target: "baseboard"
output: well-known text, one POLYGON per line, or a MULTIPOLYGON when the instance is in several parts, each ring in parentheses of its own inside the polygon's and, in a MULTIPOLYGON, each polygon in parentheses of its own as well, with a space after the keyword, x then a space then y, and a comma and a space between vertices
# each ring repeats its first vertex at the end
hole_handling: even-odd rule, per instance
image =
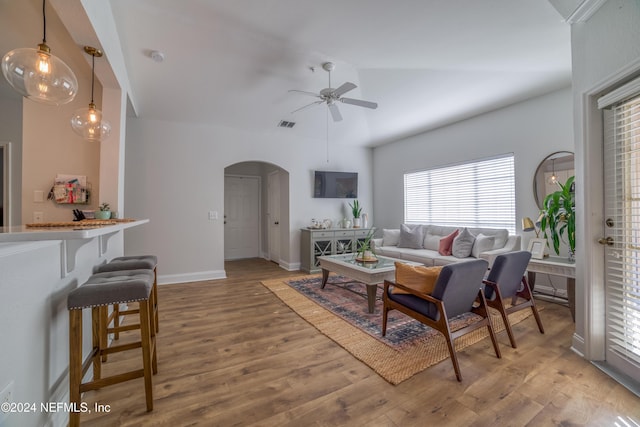
POLYGON ((537 292, 546 296, 551 297, 561 298, 567 300, 568 298, 567 289, 560 289, 549 286, 539 285, 537 282, 534 287, 534 294, 537 292))
POLYGON ((281 260, 278 264, 280 267, 288 271, 295 271, 300 270, 301 263, 300 262, 294 263, 286 263, 281 260))
POLYGON ((571 350, 575 353, 579 355, 580 357, 585 358, 585 343, 584 338, 580 336, 576 333, 574 333, 572 339, 572 343, 571 350))
POLYGON ((193 282, 211 280, 223 279, 227 278, 225 270, 218 270, 214 271, 208 271, 189 273, 178 274, 168 275, 158 275, 158 285, 171 284, 193 282))

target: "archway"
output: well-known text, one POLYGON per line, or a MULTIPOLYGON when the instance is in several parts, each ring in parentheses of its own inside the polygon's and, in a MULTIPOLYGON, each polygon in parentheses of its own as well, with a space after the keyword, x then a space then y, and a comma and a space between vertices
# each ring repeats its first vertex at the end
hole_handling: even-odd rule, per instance
POLYGON ((289 237, 290 233, 289 204, 289 172, 277 165, 260 161, 244 161, 227 166, 224 171, 225 181, 225 192, 224 196, 225 206, 224 218, 225 222, 224 238, 225 260, 239 259, 256 256, 273 261, 284 268, 290 261, 290 252, 289 237), (257 245, 252 245, 251 239, 257 239, 257 245), (257 230, 251 230, 255 223, 257 230))

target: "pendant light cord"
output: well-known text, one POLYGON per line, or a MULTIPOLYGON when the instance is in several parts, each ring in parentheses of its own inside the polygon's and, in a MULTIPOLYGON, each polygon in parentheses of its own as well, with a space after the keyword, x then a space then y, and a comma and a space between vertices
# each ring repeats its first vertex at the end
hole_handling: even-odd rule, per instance
POLYGON ((43 20, 43 44, 46 44, 46 21, 45 4, 45 0, 43 0, 42 8, 43 20))
POLYGON ((91 95, 91 104, 94 104, 94 85, 95 65, 95 53, 93 53, 92 56, 92 76, 91 95))

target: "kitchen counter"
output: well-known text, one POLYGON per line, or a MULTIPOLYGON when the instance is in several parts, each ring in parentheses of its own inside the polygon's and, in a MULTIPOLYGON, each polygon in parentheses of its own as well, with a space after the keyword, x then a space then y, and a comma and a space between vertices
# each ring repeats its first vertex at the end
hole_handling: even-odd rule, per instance
POLYGON ((148 223, 149 219, 143 219, 139 220, 127 221, 118 222, 112 225, 99 225, 91 226, 78 223, 78 227, 28 227, 24 225, 8 227, 0 227, 0 243, 5 242, 28 242, 48 240, 66 240, 89 239, 113 233, 143 224, 148 223))

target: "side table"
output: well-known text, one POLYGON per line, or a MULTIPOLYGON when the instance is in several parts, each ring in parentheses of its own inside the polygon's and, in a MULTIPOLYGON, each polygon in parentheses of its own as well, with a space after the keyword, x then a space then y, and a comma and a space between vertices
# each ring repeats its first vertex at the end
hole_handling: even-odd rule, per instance
POLYGON ((551 256, 542 259, 531 259, 527 267, 529 284, 532 292, 535 284, 535 273, 544 273, 558 276, 565 277, 566 281, 568 300, 570 310, 573 321, 575 322, 575 262, 570 262, 567 258, 551 256))

